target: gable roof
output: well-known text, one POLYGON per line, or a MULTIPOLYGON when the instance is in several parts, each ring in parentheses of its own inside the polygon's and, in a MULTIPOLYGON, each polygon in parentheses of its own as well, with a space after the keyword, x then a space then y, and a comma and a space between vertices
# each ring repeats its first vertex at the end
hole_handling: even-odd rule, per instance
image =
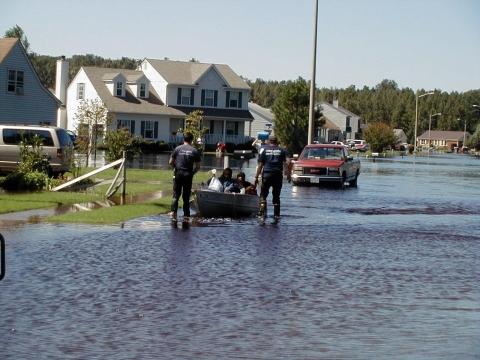
POLYGON ((18 38, 2 38, 4 39, 0 39, 0 64, 1 64, 16 44, 19 40, 18 38))
POLYGON ((326 106, 330 107, 332 109, 336 110, 345 115, 348 116, 360 118, 361 117, 348 110, 340 106, 336 107, 329 103, 325 101, 321 101, 316 104, 317 108, 319 105, 323 107, 326 106))
POLYGON ((23 54, 25 59, 26 64, 30 67, 37 82, 39 87, 49 95, 57 104, 57 106, 61 106, 61 101, 48 89, 42 84, 40 79, 23 46, 21 43, 19 38, 0 38, 0 65, 3 63, 15 46, 17 46, 23 54))
POLYGON ((196 85, 199 80, 211 69, 215 71, 223 78, 226 83, 225 85, 231 88, 237 89, 250 90, 250 88, 243 79, 239 76, 227 65, 177 61, 166 60, 146 59, 165 80, 168 84, 185 85, 196 85))
POLYGON ((331 121, 331 120, 324 116, 323 116, 318 120, 325 120, 325 124, 320 128, 324 129, 328 129, 331 130, 340 131, 340 128, 331 121))
POLYGON ((139 98, 133 93, 128 85, 126 87, 126 93, 125 97, 121 97, 113 96, 103 79, 110 79, 112 75, 122 74, 127 79, 131 77, 135 78, 138 75, 144 75, 143 72, 135 70, 117 69, 90 67, 81 67, 91 82, 101 100, 105 103, 109 111, 120 113, 153 114, 184 117, 184 113, 171 107, 165 106, 152 86, 149 87, 149 98, 139 98))
POLYGON ((464 133, 463 131, 440 131, 434 130, 436 131, 430 131, 430 135, 428 130, 418 137, 418 139, 427 140, 429 139, 434 140, 442 140, 459 141, 463 141, 464 135, 467 139, 472 135, 468 132, 464 133))

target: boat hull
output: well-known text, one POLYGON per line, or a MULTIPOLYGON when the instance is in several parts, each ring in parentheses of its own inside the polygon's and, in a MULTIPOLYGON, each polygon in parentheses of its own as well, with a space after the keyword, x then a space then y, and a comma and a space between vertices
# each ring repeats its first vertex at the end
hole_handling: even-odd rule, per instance
POLYGON ((243 217, 250 216, 257 213, 259 208, 260 197, 255 195, 251 195, 232 193, 223 193, 210 190, 193 190, 190 202, 190 207, 201 217, 219 218, 234 217, 243 217))

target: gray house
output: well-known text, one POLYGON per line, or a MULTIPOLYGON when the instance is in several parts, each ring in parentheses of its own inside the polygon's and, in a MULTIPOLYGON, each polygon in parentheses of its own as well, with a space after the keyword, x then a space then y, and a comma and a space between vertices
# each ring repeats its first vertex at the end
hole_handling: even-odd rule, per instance
POLYGON ((323 101, 316 104, 316 107, 321 107, 323 116, 329 120, 321 130, 321 134, 316 134, 316 140, 323 142, 329 142, 335 140, 342 141, 348 139, 360 139, 361 137, 360 117, 359 116, 340 106, 337 99, 334 99, 333 104, 323 101), (327 124, 331 122, 336 128, 329 129, 327 124))
POLYGON ((0 41, 0 123, 5 124, 57 125, 57 111, 61 103, 48 89, 43 86, 19 39, 15 38, 2 38, 0 41))

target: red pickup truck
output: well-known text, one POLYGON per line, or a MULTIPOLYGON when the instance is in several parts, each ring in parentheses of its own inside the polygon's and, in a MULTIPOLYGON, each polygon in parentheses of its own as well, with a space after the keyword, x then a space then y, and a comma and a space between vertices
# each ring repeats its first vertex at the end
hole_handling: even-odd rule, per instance
POLYGON ((345 182, 352 186, 356 186, 358 177, 360 173, 360 160, 350 155, 347 147, 342 145, 324 144, 312 144, 306 146, 298 158, 294 161, 291 178, 293 185, 316 185, 328 183, 338 184, 341 188, 345 188, 345 182))

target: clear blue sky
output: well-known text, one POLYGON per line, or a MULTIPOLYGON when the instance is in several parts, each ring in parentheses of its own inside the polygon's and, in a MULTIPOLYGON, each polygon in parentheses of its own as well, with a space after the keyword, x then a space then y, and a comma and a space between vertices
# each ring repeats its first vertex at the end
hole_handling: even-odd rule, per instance
MULTIPOLYGON (((313 39, 315 0, 127 0, 106 1, 102 0, 0 0, 0 35, 17 24, 24 30, 33 51, 42 55, 65 56, 92 54, 113 59, 124 57, 140 59, 149 58, 187 61, 193 57, 201 62, 227 64, 238 74, 252 80, 259 78, 266 80, 294 80, 300 76, 308 80, 312 77, 313 39)), ((395 80, 400 88, 433 89, 462 92, 480 88, 480 0, 319 0, 316 81, 318 87, 346 88, 351 85, 373 87, 385 79, 395 80)))

